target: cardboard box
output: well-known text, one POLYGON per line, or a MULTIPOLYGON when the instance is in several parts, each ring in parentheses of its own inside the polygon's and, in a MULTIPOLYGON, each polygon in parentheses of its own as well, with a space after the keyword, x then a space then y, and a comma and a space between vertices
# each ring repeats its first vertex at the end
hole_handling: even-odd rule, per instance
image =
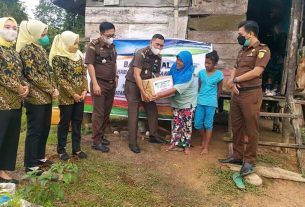
MULTIPOLYGON (((145 92, 149 94, 150 97, 152 97, 158 93, 161 92, 165 91, 173 87, 173 81, 172 76, 161 76, 161 77, 150 79, 144 80, 142 81, 145 92)), ((142 96, 142 100, 144 100, 143 98, 142 96)))

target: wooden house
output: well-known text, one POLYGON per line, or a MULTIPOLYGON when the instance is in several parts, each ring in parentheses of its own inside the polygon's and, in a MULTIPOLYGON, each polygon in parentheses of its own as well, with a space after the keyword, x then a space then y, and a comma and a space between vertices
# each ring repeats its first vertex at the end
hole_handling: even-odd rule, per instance
MULTIPOLYGON (((263 98, 267 100, 283 103, 286 109, 284 113, 261 113, 262 116, 281 117, 284 121, 283 131, 288 128, 290 118, 292 120, 296 139, 296 144, 291 144, 287 143, 287 132, 285 136, 286 138, 281 144, 273 143, 259 143, 265 145, 288 147, 297 148, 299 161, 300 160, 302 144, 300 128, 297 122, 297 104, 304 104, 305 101, 295 100, 295 76, 297 65, 297 57, 298 49, 303 46, 304 32, 303 20, 304 0, 151 0, 147 1, 141 0, 53 0, 53 3, 64 8, 69 11, 85 15, 85 32, 86 38, 93 38, 99 35, 98 24, 103 21, 109 21, 115 24, 118 38, 143 39, 151 38, 154 33, 161 33, 167 38, 182 38, 212 43, 214 49, 218 51, 220 58, 219 67, 231 69, 234 65, 238 51, 241 47, 237 43, 238 30, 237 26, 240 21, 248 19, 257 21, 260 26, 260 30, 259 39, 270 47, 272 54, 272 58, 269 67, 271 71, 275 71, 277 76, 271 81, 273 85, 278 91, 278 96, 263 98)), ((268 76, 264 74, 263 81, 264 83, 263 88, 267 88, 266 84, 269 80, 268 76)))

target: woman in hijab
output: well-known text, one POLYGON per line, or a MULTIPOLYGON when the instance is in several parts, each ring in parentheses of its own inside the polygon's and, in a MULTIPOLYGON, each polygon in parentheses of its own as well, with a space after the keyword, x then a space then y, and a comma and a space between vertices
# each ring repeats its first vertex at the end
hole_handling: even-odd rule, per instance
POLYGON ((173 150, 176 146, 184 148, 184 152, 186 155, 190 154, 190 150, 192 129, 192 120, 194 113, 195 108, 197 104, 197 85, 194 80, 193 76, 194 70, 193 62, 191 53, 187 51, 181 51, 177 56, 176 63, 172 66, 168 75, 172 75, 174 87, 172 88, 160 93, 156 94, 156 99, 167 97, 173 95, 171 98, 171 106, 173 109, 172 134, 171 143, 168 150, 173 150))
POLYGON ((70 122, 72 125, 72 154, 82 159, 86 158, 87 156, 81 149, 80 145, 81 141, 81 125, 83 116, 84 102, 87 92, 88 85, 87 81, 86 72, 82 58, 82 54, 78 49, 79 39, 79 35, 70 31, 66 31, 61 34, 55 36, 50 53, 49 58, 50 63, 53 67, 59 92, 59 98, 60 120, 57 135, 58 139, 57 152, 61 160, 67 161, 70 158, 66 151, 66 145, 70 122))
POLYGON ((42 164, 52 164, 52 161, 46 159, 45 154, 47 139, 49 134, 52 110, 52 98, 58 97, 58 91, 55 86, 52 76, 52 72, 46 51, 41 47, 48 44, 49 40, 47 34, 48 29, 47 25, 37 20, 31 20, 27 21, 22 21, 20 25, 20 31, 17 40, 16 48, 19 53, 23 63, 23 73, 25 77, 30 85, 30 91, 25 103, 27 119, 27 132, 25 144, 25 154, 24 158, 25 170, 26 172, 35 170, 39 175, 43 172, 38 166, 42 164))
POLYGON ((17 37, 17 23, 13 17, 0 18, 0 183, 9 182, 17 183, 18 181, 12 178, 6 171, 14 171, 15 169, 21 122, 21 106, 22 99, 26 97, 29 91, 28 86, 22 77, 22 62, 18 54, 13 46, 17 37))

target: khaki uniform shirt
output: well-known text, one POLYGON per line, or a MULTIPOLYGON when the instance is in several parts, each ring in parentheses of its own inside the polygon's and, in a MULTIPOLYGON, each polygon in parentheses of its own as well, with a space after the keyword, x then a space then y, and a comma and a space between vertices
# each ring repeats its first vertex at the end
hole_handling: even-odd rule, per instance
POLYGON ((149 46, 148 46, 137 51, 132 60, 129 66, 129 69, 126 76, 126 80, 133 82, 135 82, 134 75, 134 67, 136 67, 142 70, 140 75, 142 79, 142 80, 149 79, 153 78, 153 74, 157 74, 158 75, 160 74, 161 64, 161 56, 159 55, 154 55, 151 50, 149 46))
POLYGON ((109 45, 104 42, 101 38, 97 38, 99 39, 92 40, 89 44, 87 48, 85 60, 86 65, 87 64, 91 64, 94 66, 95 70, 95 74, 97 79, 103 79, 101 80, 111 81, 115 80, 116 76, 116 65, 117 53, 114 45, 109 45))
POLYGON ((19 109, 21 108, 21 99, 19 96, 18 89, 20 84, 27 85, 23 79, 22 74, 22 62, 19 55, 16 51, 14 47, 8 48, 0 45, 0 110, 4 110, 19 109))
MULTIPOLYGON (((243 47, 239 52, 236 63, 235 67, 236 69, 235 77, 241 76, 242 75, 252 70, 256 67, 261 67, 265 68, 267 65, 270 59, 271 54, 269 49, 267 45, 263 44, 261 44, 258 40, 253 46, 249 47, 243 47)), ((252 87, 261 86, 262 84, 262 77, 258 77, 251 80, 245 81, 238 83, 239 84, 241 88, 252 87)))
POLYGON ((86 68, 84 67, 83 60, 74 61, 66 57, 59 56, 55 56, 52 61, 53 69, 55 74, 55 78, 59 91, 59 95, 58 99, 59 101, 59 105, 70 105, 74 104, 74 97, 73 99, 74 94, 80 95, 84 90, 88 91, 88 86, 86 72, 86 68))

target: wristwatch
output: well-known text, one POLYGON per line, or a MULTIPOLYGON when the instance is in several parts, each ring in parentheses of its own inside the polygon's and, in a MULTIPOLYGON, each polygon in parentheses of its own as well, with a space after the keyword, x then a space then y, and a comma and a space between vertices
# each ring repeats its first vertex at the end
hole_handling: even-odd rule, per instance
POLYGON ((238 83, 236 77, 233 79, 233 83, 236 83, 234 84, 238 83))

